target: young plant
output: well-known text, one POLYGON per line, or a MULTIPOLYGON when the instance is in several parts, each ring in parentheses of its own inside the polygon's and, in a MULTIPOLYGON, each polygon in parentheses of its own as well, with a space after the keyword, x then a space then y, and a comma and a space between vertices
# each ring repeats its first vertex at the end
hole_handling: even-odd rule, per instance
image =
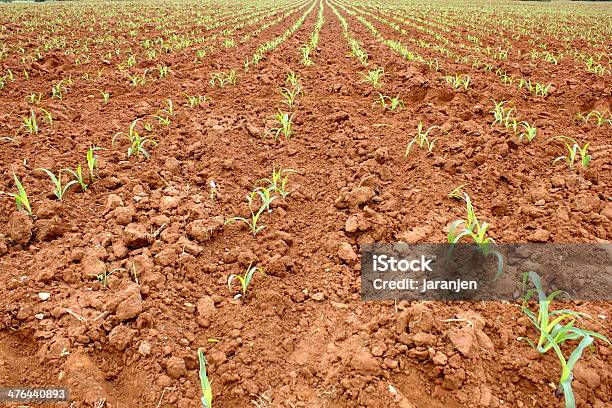
POLYGON ((19 179, 13 171, 15 185, 17 189, 17 193, 12 193, 8 192, 0 191, 0 195, 4 194, 14 198, 16 205, 17 209, 25 211, 28 215, 33 216, 32 211, 28 196, 24 188, 19 179))
POLYGON ((463 198, 465 202, 467 215, 466 219, 461 219, 453 221, 449 228, 447 236, 448 243, 454 245, 458 243, 464 238, 470 238, 479 248, 485 257, 491 254, 495 255, 498 260, 498 268, 495 280, 499 277, 503 270, 503 256, 496 250, 491 248, 491 244, 495 245, 493 238, 487 236, 489 224, 485 222, 480 222, 477 217, 470 198, 468 194, 463 191, 463 198))
POLYGON ((94 178, 95 169, 97 168, 98 160, 97 156, 95 154, 96 151, 104 150, 104 148, 92 146, 90 146, 86 154, 86 158, 89 175, 89 179, 90 183, 93 183, 95 176, 94 178))
POLYGON ((278 140, 281 133, 284 136, 286 140, 290 139, 293 134, 293 129, 292 129, 294 113, 288 114, 290 113, 284 113, 280 111, 274 116, 280 127, 270 129, 269 132, 274 135, 274 140, 278 140))
POLYGON ((519 142, 523 142, 525 140, 530 143, 536 136, 537 134, 537 129, 535 126, 531 126, 528 122, 525 121, 520 123, 520 124, 523 129, 519 136, 519 142))
POLYGON ((558 358, 561 366, 561 373, 557 395, 564 394, 566 408, 576 408, 576 403, 571 384, 573 379, 573 369, 587 347, 591 346, 596 338, 610 345, 610 341, 604 336, 596 332, 577 328, 576 324, 581 317, 589 317, 582 313, 566 309, 550 310, 550 303, 563 292, 559 290, 553 292, 547 296, 542 286, 540 278, 536 272, 523 273, 523 284, 525 288, 530 279, 535 288, 527 291, 523 297, 522 312, 527 316, 539 333, 537 345, 527 338, 521 338, 529 343, 538 353, 543 354, 552 349, 558 358), (567 360, 561 349, 562 345, 571 340, 581 340, 567 360), (537 294, 537 314, 530 310, 528 302, 537 294))
POLYGON ((63 94, 67 92, 67 88, 63 85, 67 83, 69 84, 71 82, 70 80, 62 79, 56 84, 52 86, 52 98, 56 98, 62 100, 63 98, 63 94))
POLYGON ((366 73, 359 73, 363 78, 363 82, 369 83, 376 88, 380 88, 385 84, 380 79, 385 75, 384 68, 378 66, 377 68, 370 70, 366 73))
POLYGON ((201 388, 202 392, 201 401, 203 408, 212 408, 212 401, 213 399, 211 383, 207 375, 207 371, 206 366, 207 363, 204 354, 203 349, 198 349, 199 369, 199 375, 201 388))
POLYGON ((395 111, 399 109, 404 108, 405 106, 404 102, 400 99, 398 94, 396 97, 391 97, 378 93, 379 99, 372 104, 373 109, 376 105, 380 105, 382 109, 390 110, 391 111, 395 111))
POLYGON ((435 143, 439 138, 439 137, 434 138, 430 140, 429 137, 429 132, 437 128, 441 128, 438 126, 433 126, 429 128, 423 133, 424 124, 420 120, 417 128, 417 134, 409 143, 405 152, 405 157, 409 154, 411 149, 414 144, 417 144, 419 148, 427 147, 425 148, 430 152, 433 150, 435 143))
POLYGON ((493 110, 489 111, 494 115, 494 120, 492 124, 493 126, 497 124, 503 125, 507 128, 509 127, 512 119, 512 115, 515 108, 510 108, 503 106, 509 102, 504 100, 500 102, 497 102, 493 100, 494 106, 493 110))
POLYGON ((264 211, 270 211, 270 205, 273 200, 277 198, 277 196, 272 196, 269 189, 263 188, 256 188, 255 190, 246 196, 246 198, 251 215, 250 219, 242 217, 233 217, 226 220, 224 224, 231 224, 238 221, 242 222, 248 226, 254 236, 259 232, 265 228, 265 225, 259 224, 259 220, 264 211), (256 201, 259 201, 260 205, 257 207, 256 201))
POLYGON ((22 117, 23 124, 21 128, 25 128, 30 134, 38 134, 39 130, 38 122, 36 116, 36 115, 33 109, 30 109, 31 113, 30 116, 22 117))
POLYGON ((164 65, 161 65, 157 67, 157 69, 159 74, 159 78, 162 79, 167 77, 170 71, 170 69, 169 67, 164 65))
POLYGON ((291 89, 285 87, 280 89, 281 96, 285 99, 282 102, 286 104, 289 109, 293 109, 296 103, 297 97, 299 94, 303 95, 303 90, 301 85, 297 84, 291 89))
POLYGON ((301 59, 301 63, 305 66, 311 66, 315 63, 314 62, 310 57, 311 49, 309 45, 305 45, 300 48, 301 59))
POLYGON ((609 114, 609 111, 600 112, 595 110, 589 112, 584 118, 585 123, 588 123, 591 118, 594 118, 594 123, 598 126, 600 126, 606 123, 611 124, 612 124, 612 118, 606 118, 606 114, 609 114))
POLYGON ((120 138, 126 138, 129 142, 129 146, 127 150, 127 157, 129 158, 133 155, 141 155, 147 160, 150 156, 148 152, 145 148, 148 145, 156 146, 157 142, 150 138, 145 136, 141 136, 139 132, 136 130, 136 126, 139 119, 135 119, 130 125, 129 128, 128 133, 120 132, 113 137, 112 142, 114 148, 116 141, 120 138))
POLYGON ((267 190, 278 193, 283 199, 287 197, 289 193, 287 190, 287 185, 290 173, 296 173, 296 170, 290 169, 284 169, 280 166, 277 170, 274 166, 271 177, 258 180, 256 184, 262 183, 267 184, 267 190))
POLYGON ((75 169, 70 169, 68 168, 63 170, 69 173, 73 176, 83 192, 87 190, 88 187, 84 180, 81 163, 80 165, 79 163, 75 169))
POLYGON ((463 75, 455 74, 454 76, 450 76, 450 75, 445 77, 446 82, 450 84, 453 89, 456 90, 460 88, 467 90, 471 81, 471 77, 467 75, 463 75))
POLYGON ((239 281, 241 288, 241 292, 234 297, 235 299, 242 298, 242 302, 246 302, 246 297, 248 288, 255 273, 259 271, 260 273, 265 274, 262 268, 257 266, 253 266, 249 265, 249 266, 243 275, 231 274, 228 278, 228 288, 231 293, 232 289, 231 283, 236 279, 239 281))
POLYGON ((299 84, 299 78, 297 74, 295 72, 291 71, 287 74, 287 77, 285 81, 285 83, 291 84, 294 88, 295 87, 299 84))
POLYGON ((561 140, 566 148, 567 152, 567 156, 559 156, 553 160, 553 165, 559 161, 564 160, 567 164, 570 170, 573 170, 574 165, 579 153, 581 166, 585 169, 588 167, 591 161, 591 155, 588 154, 588 148, 590 143, 588 142, 581 148, 576 140, 576 139, 565 136, 558 136, 551 139, 561 140))
POLYGON ((104 104, 108 104, 110 100, 110 92, 102 91, 103 90, 98 90, 102 96, 104 104))
POLYGON ((36 171, 41 171, 45 173, 49 176, 51 180, 53 185, 53 189, 52 191, 55 196, 61 201, 69 188, 78 182, 75 180, 71 180, 64 184, 63 185, 62 178, 62 170, 59 171, 57 176, 49 170, 45 168, 40 168, 36 171))
POLYGON ((192 96, 185 93, 184 94, 187 100, 187 106, 188 106, 192 109, 196 108, 197 107, 209 100, 210 100, 210 98, 206 96, 196 95, 198 96, 192 96))
POLYGON ((211 74, 211 79, 209 82, 210 85, 214 87, 216 83, 222 88, 228 85, 235 85, 237 77, 236 73, 234 68, 227 73, 221 72, 215 72, 211 74))

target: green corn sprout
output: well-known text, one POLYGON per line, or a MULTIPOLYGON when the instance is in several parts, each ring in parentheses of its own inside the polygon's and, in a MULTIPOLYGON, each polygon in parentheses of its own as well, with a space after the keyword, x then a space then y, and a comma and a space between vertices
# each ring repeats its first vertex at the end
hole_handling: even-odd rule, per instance
POLYGON ((235 296, 235 299, 242 298, 242 302, 246 302, 246 297, 248 288, 255 273, 259 271, 260 273, 265 274, 262 268, 257 266, 253 266, 249 265, 249 266, 243 275, 231 274, 228 278, 227 282, 229 291, 232 292, 232 282, 237 279, 239 281, 241 288, 241 292, 235 296))
POLYGON ((611 112, 607 111, 601 112, 594 110, 592 111, 587 113, 584 117, 584 122, 587 124, 592 117, 595 119, 594 122, 597 126, 601 126, 605 123, 612 124, 612 118, 606 118, 606 114, 608 114, 611 112))
POLYGON ((88 187, 84 180, 81 163, 80 165, 79 163, 75 169, 63 169, 64 171, 69 173, 73 176, 83 192, 87 190, 88 187))
POLYGON ((42 93, 35 93, 28 95, 26 98, 28 102, 33 104, 38 105, 41 101, 42 97, 42 93))
POLYGON ((296 173, 296 170, 290 169, 284 169, 280 166, 277 170, 274 165, 271 177, 258 180, 256 184, 262 183, 267 184, 267 190, 278 193, 283 199, 287 197, 289 193, 287 190, 287 185, 290 173, 296 173))
POLYGON ((89 174, 89 179, 90 183, 93 183, 95 176, 94 178, 95 169, 97 168, 98 160, 97 155, 96 157, 95 152, 101 150, 106 150, 103 148, 94 146, 90 146, 87 151, 86 156, 87 165, 89 174))
POLYGON ((70 80, 62 79, 56 84, 52 86, 52 98, 63 99, 63 94, 68 91, 64 85, 64 84, 68 83, 69 85, 71 82, 70 80))
POLYGON ((193 109, 210 100, 210 98, 206 96, 196 95, 198 96, 192 96, 185 93, 184 94, 187 100, 187 106, 188 106, 192 109, 193 109))
POLYGON ((103 101, 105 104, 109 103, 110 97, 110 92, 107 92, 102 90, 98 90, 102 96, 103 100, 103 101))
POLYGON ((493 126, 497 124, 503 124, 508 129, 511 119, 514 108, 508 108, 504 106, 509 101, 505 101, 497 102, 493 100, 494 105, 494 109, 490 111, 494 116, 494 120, 492 124, 493 126))
POLYGON ((160 124, 164 126, 169 126, 171 122, 170 118, 157 115, 152 116, 157 119, 160 124))
POLYGON ((495 255, 498 260, 498 268, 495 280, 499 277, 503 270, 503 256, 496 250, 491 248, 491 244, 495 245, 493 238, 487 236, 489 224, 485 222, 480 222, 477 217, 470 198, 468 194, 463 191, 463 198, 466 204, 467 218, 453 221, 448 229, 447 239, 450 244, 454 245, 458 243, 464 238, 470 238, 480 249, 484 256, 491 254, 495 255))
POLYGON ((156 146, 157 142, 150 138, 145 136, 141 136, 139 132, 136 129, 136 125, 139 119, 135 119, 130 125, 129 129, 127 134, 122 132, 117 133, 112 140, 112 145, 115 146, 115 142, 120 138, 126 138, 129 142, 129 146, 127 150, 127 157, 129 158, 133 155, 142 155, 146 160, 150 156, 148 152, 145 148, 148 145, 156 146))
POLYGON ((559 136, 551 138, 552 139, 561 140, 564 144, 566 148, 567 152, 567 156, 559 156, 553 160, 553 165, 559 161, 564 160, 567 164, 571 171, 573 168, 579 153, 581 166, 585 169, 588 167, 591 161, 591 155, 588 154, 588 148, 590 143, 588 142, 581 148, 576 140, 576 139, 565 136, 559 136))
POLYGON ((604 336, 596 332, 575 327, 580 318, 589 316, 582 313, 566 309, 550 310, 550 303, 563 292, 559 290, 553 292, 547 296, 543 289, 540 278, 535 272, 523 273, 523 284, 525 288, 530 279, 535 288, 527 291, 523 298, 522 310, 539 332, 539 338, 536 345, 529 338, 519 338, 527 341, 538 353, 543 354, 552 349, 558 358, 561 366, 561 373, 557 395, 564 394, 566 408, 576 408, 576 403, 571 384, 573 379, 573 369, 587 347, 591 346, 596 338, 610 345, 610 341, 604 336), (568 341, 581 339, 579 343, 567 360, 560 347, 568 341), (528 302, 537 294, 537 314, 530 309, 528 302))
POLYGON ((45 168, 40 168, 36 171, 41 171, 45 173, 49 176, 51 180, 53 185, 53 189, 52 191, 55 196, 61 201, 69 188, 78 182, 75 180, 71 180, 64 184, 62 182, 62 171, 64 171, 60 169, 57 176, 49 170, 45 168))
POLYGON ((520 123, 520 124, 523 129, 519 136, 519 142, 523 142, 525 140, 530 143, 536 136, 537 134, 537 129, 535 126, 531 126, 528 122, 525 121, 520 123))
POLYGON ((453 76, 448 76, 444 77, 444 78, 448 84, 449 83, 454 90, 456 90, 462 87, 463 87, 464 90, 467 90, 471 81, 471 77, 467 75, 462 75, 456 74, 453 76))
POLYGON ((289 109, 293 109, 296 103, 297 97, 299 94, 303 95, 303 90, 301 85, 297 84, 291 89, 285 87, 280 89, 281 96, 284 98, 283 103, 286 104, 289 109))
POLYGON ((32 211, 28 196, 22 184, 19 179, 16 175, 14 171, 13 172, 15 185, 17 189, 17 193, 12 193, 8 192, 0 191, 0 195, 4 194, 14 198, 17 209, 21 211, 21 210, 25 211, 28 215, 33 216, 32 211))
POLYGON ((468 184, 466 183, 465 183, 458 186, 450 192, 448 196, 449 198, 453 198, 461 200, 464 198, 462 189, 468 184))
POLYGON ((127 76, 129 80, 132 87, 135 87, 139 85, 145 85, 146 81, 146 75, 148 71, 148 70, 145 69, 144 73, 139 75, 137 74, 131 75, 133 74, 127 74, 127 76))
POLYGON ((269 189, 263 188, 256 188, 255 190, 246 196, 247 203, 251 214, 250 219, 242 217, 233 217, 226 220, 224 224, 231 224, 238 221, 242 222, 249 227, 254 236, 259 232, 265 228, 265 225, 259 224, 259 220, 264 211, 270 211, 270 205, 273 200, 277 198, 277 196, 271 196, 269 189), (257 207, 256 202, 257 198, 260 203, 260 207, 257 207))
POLYGON ((381 88, 384 84, 380 79, 385 75, 384 68, 378 66, 377 68, 370 70, 366 73, 359 73, 363 78, 363 82, 369 83, 376 88, 381 88))
POLYGON ((30 109, 31 112, 29 117, 22 117, 23 124, 21 128, 25 128, 30 134, 38 134, 39 130, 38 122, 36 116, 36 115, 33 109, 30 109))
POLYGON ((299 84, 299 78, 297 74, 295 72, 291 71, 287 74, 287 77, 285 81, 285 83, 288 83, 295 87, 299 84))
POLYGON ((167 77, 170 71, 170 69, 169 67, 164 65, 161 65, 157 67, 157 69, 159 74, 159 78, 162 79, 167 77))
POLYGON ((439 137, 434 138, 430 140, 429 137, 429 132, 435 129, 440 129, 440 126, 433 126, 429 128, 423 133, 424 124, 420 120, 417 129, 417 134, 409 143, 405 152, 405 157, 408 156, 413 145, 417 144, 419 148, 427 147, 425 148, 430 152, 433 150, 435 143, 439 138, 439 137))
POLYGON ((235 85, 237 77, 236 73, 234 68, 227 73, 221 72, 217 72, 211 73, 211 79, 209 82, 210 85, 214 87, 216 83, 222 88, 228 85, 235 85))
POLYGON ((396 97, 391 97, 378 93, 378 99, 371 105, 373 109, 376 105, 380 105, 382 109, 390 110, 391 111, 395 111, 405 107, 405 103, 400 99, 398 94, 396 97))
POLYGON ((202 406, 205 408, 212 408, 212 401, 213 399, 211 383, 207 375, 207 371, 206 366, 207 363, 205 358, 203 349, 198 349, 199 369, 199 375, 202 393, 201 400, 202 406))
POLYGON ((312 66, 315 62, 310 58, 311 48, 309 45, 305 45, 300 48, 301 59, 301 63, 305 66, 312 66))
POLYGON ((290 115, 288 113, 284 113, 280 111, 275 115, 275 118, 279 124, 279 127, 270 129, 269 132, 274 135, 274 140, 278 140, 280 134, 282 134, 286 140, 290 139, 293 134, 292 124, 293 126, 293 119, 295 112, 290 115))

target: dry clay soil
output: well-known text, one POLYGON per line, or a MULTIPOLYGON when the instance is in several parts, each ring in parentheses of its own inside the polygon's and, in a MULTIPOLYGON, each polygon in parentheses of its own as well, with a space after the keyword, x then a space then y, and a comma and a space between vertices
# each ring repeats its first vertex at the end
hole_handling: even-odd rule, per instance
MULTIPOLYGON (((610 239, 610 129, 573 123, 572 112, 611 107, 605 81, 582 71, 556 68, 548 73, 560 84, 546 100, 500 84, 494 76, 446 61, 447 69, 471 74, 473 85, 466 91, 452 92, 440 74, 404 60, 376 41, 354 17, 343 14, 375 64, 385 66, 384 93, 403 97, 407 107, 396 113, 370 109, 377 93, 360 80, 361 65, 350 56, 335 15, 327 7, 314 67, 299 66, 297 51, 311 32, 317 14, 312 12, 301 29, 248 73, 240 73, 236 87, 210 88, 209 73, 237 66, 262 43, 284 32, 296 17, 265 31, 253 40, 195 66, 189 54, 167 62, 173 72, 169 78, 135 88, 111 69, 98 86, 112 92, 111 102, 104 106, 88 87, 75 84, 63 100, 48 103, 57 120, 35 137, 23 137, 0 148, 3 190, 12 188, 12 167, 22 179, 32 197, 35 220, 15 211, 12 200, 0 201, 4 239, 0 244, 0 385, 62 385, 71 388, 73 407, 105 406, 112 407, 199 407, 197 348, 204 348, 217 407, 273 406, 278 407, 561 407, 564 400, 554 394, 560 371, 555 355, 538 356, 520 336, 536 334, 515 303, 367 302, 360 301, 358 244, 377 241, 445 242, 445 226, 464 213, 460 202, 447 197, 451 189, 465 182, 480 216, 491 224, 491 235, 500 242, 604 242, 610 239), (156 126, 150 160, 125 159, 125 148, 111 148, 111 138, 134 119, 155 113, 167 97, 179 102, 183 92, 210 95, 213 100, 195 111, 178 105, 170 127, 156 126), (255 237, 238 225, 222 225, 223 218, 248 214, 244 198, 256 180, 269 175, 274 164, 299 171, 290 176, 290 196, 274 203, 272 213, 263 215, 266 228, 255 237), (85 194, 72 189, 61 204, 49 196, 49 179, 31 169, 75 166, 92 143, 102 147, 98 179, 85 194), (294 138, 286 141, 261 138, 280 102, 278 89, 290 69, 299 73, 305 91, 296 109, 294 138), (490 99, 510 99, 543 133, 530 145, 518 144, 508 132, 490 127, 490 99), (561 145, 545 141, 558 133, 577 134, 592 142, 594 159, 590 171, 576 174, 549 162, 562 153, 561 145), (431 155, 418 150, 404 159, 405 146, 419 120, 444 127, 445 134, 431 155), (254 276, 247 303, 234 300, 226 285, 228 274, 241 272, 253 262, 265 268, 267 274, 254 276), (105 269, 114 271, 106 288, 91 278, 105 269), (210 200, 209 181, 215 180, 220 188, 215 201, 210 200), (41 302, 38 292, 50 292, 50 299, 41 302)), ((611 349, 597 342, 575 368, 574 388, 580 407, 612 406, 611 349)), ((29 91, 48 92, 49 81, 75 69, 69 56, 49 53, 33 68, 29 91)), ((597 318, 583 325, 610 337, 609 304, 579 302, 570 306, 597 318)), ((2 112, 27 112, 26 90, 8 87, 0 102, 2 112)), ((16 117, 5 114, 3 131, 18 125, 16 117)), ((391 29, 376 25, 386 38, 400 38, 391 29)), ((433 51, 422 50, 425 56, 438 57, 433 51)), ((507 66, 519 74, 521 66, 507 66)))

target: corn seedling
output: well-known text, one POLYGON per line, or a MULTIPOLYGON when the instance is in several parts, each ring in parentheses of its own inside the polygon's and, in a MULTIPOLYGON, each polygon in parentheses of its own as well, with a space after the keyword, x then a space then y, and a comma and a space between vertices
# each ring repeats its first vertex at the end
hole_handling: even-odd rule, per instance
POLYGON ((444 77, 447 83, 449 83, 454 90, 456 90, 462 87, 465 90, 467 90, 469 86, 471 79, 471 77, 467 75, 462 75, 456 74, 453 76, 448 76, 444 77))
POLYGON ((97 155, 96 157, 95 152, 100 150, 104 150, 104 148, 92 146, 90 146, 86 154, 86 158, 89 175, 89 180, 92 184, 94 180, 95 169, 97 168, 98 160, 97 155))
POLYGON ((159 124, 163 125, 164 126, 169 126, 171 122, 171 121, 169 117, 165 117, 158 115, 154 115, 153 117, 157 119, 158 119, 159 124))
POLYGON ((588 123, 591 118, 594 118, 594 124, 598 126, 600 126, 606 123, 611 124, 612 124, 612 118, 608 117, 607 119, 605 115, 609 114, 609 111, 600 112, 595 110, 592 111, 587 113, 584 117, 584 123, 588 123))
POLYGON ((67 88, 63 85, 67 83, 69 84, 71 82, 70 80, 62 79, 56 84, 52 86, 52 98, 63 99, 63 95, 67 92, 67 88))
POLYGON ((372 108, 378 105, 380 105, 382 109, 390 110, 391 111, 395 111, 399 109, 404 108, 405 106, 404 102, 400 99, 398 94, 396 97, 391 97, 378 93, 379 98, 372 104, 372 108))
POLYGON ((231 274, 228 278, 227 284, 230 292, 232 291, 232 283, 234 280, 238 280, 240 284, 241 293, 237 294, 234 298, 236 299, 241 298, 243 302, 246 302, 247 291, 253 277, 256 272, 265 273, 261 267, 248 265, 249 266, 243 275, 231 274))
POLYGON ((22 184, 19 179, 13 171, 14 181, 15 185, 17 189, 17 193, 12 193, 8 192, 0 191, 0 195, 4 194, 14 198, 17 209, 25 211, 28 215, 32 216, 32 211, 29 200, 28 196, 22 184))
POLYGON ((280 89, 281 96, 284 98, 283 103, 285 103, 289 109, 293 109, 296 103, 297 96, 301 94, 303 95, 303 91, 301 85, 297 84, 291 89, 285 87, 280 89))
POLYGON ((235 70, 231 69, 228 73, 220 72, 216 72, 211 74, 211 79, 209 82, 210 85, 214 87, 216 83, 222 88, 228 85, 235 85, 237 77, 235 70))
POLYGON ((42 97, 42 93, 34 93, 27 96, 26 99, 29 103, 37 105, 41 102, 42 97))
POLYGON ((293 122, 293 117, 295 113, 290 114, 288 113, 284 113, 280 111, 274 116, 277 121, 280 127, 270 129, 269 133, 273 134, 274 140, 278 140, 281 133, 284 136, 286 140, 290 139, 293 134, 293 130, 292 128, 293 122))
POLYGON ((198 349, 199 369, 199 375, 202 394, 201 399, 202 406, 205 408, 212 408, 212 403, 213 397, 211 383, 207 375, 206 363, 207 364, 203 349, 198 349))
POLYGON ((83 192, 87 190, 88 187, 84 180, 81 163, 80 165, 79 163, 75 169, 65 169, 63 170, 69 173, 73 176, 83 192))
POLYGON ((226 220, 225 225, 240 221, 247 225, 250 229, 254 236, 259 232, 265 228, 265 225, 259 224, 259 220, 264 211, 270 211, 270 203, 278 197, 271 195, 269 189, 261 188, 256 188, 253 192, 249 193, 246 197, 247 202, 251 215, 250 219, 242 217, 233 217, 226 220), (256 201, 261 202, 258 208, 256 202, 256 201))
POLYGON ((102 285, 105 289, 108 288, 108 278, 116 272, 122 271, 125 269, 121 268, 117 268, 110 271, 106 268, 106 266, 103 262, 99 261, 102 266, 102 270, 103 269, 100 273, 96 274, 92 274, 91 276, 102 285))
POLYGON ((506 128, 510 127, 513 118, 512 115, 515 108, 509 108, 504 106, 508 101, 495 102, 493 99, 494 109, 490 111, 494 116, 494 120, 492 124, 493 126, 497 124, 504 125, 505 129, 506 128))
POLYGON ((159 78, 162 79, 167 77, 170 71, 170 69, 168 66, 162 65, 164 66, 158 66, 157 69, 159 74, 159 78))
POLYGON ((426 148, 430 152, 433 150, 435 143, 439 138, 439 137, 434 138, 430 140, 429 137, 429 132, 437 128, 441 128, 438 126, 433 126, 429 128, 423 133, 424 124, 420 120, 417 129, 417 134, 409 143, 405 152, 405 158, 410 152, 412 146, 416 144, 420 148, 426 148))
POLYGON ((198 96, 192 96, 185 93, 186 94, 184 94, 187 100, 187 106, 188 106, 192 109, 193 109, 199 106, 209 100, 210 100, 210 98, 206 96, 196 95, 198 96))
POLYGON ((280 166, 277 170, 274 166, 273 168, 272 174, 270 178, 265 178, 257 181, 257 185, 261 183, 267 184, 267 190, 278 193, 283 199, 287 197, 289 193, 287 190, 287 185, 290 173, 296 173, 296 170, 290 169, 284 169, 280 166))
POLYGON ((57 176, 49 170, 45 168, 40 168, 35 170, 46 173, 51 179, 53 185, 53 189, 52 191, 55 196, 61 201, 69 188, 78 182, 75 180, 71 180, 64 184, 63 185, 62 178, 62 170, 59 171, 57 176))
POLYGON ((463 198, 466 204, 467 218, 453 221, 448 229, 447 239, 450 244, 454 245, 458 243, 464 238, 470 238, 479 248, 485 257, 491 254, 495 255, 498 260, 498 270, 495 279, 498 278, 503 270, 503 256, 496 250, 491 248, 491 244, 495 245, 493 238, 487 236, 489 224, 485 222, 480 222, 477 217, 470 198, 468 194, 463 191, 463 198))
POLYGON ((126 138, 129 142, 129 146, 127 150, 127 157, 129 158, 133 155, 142 155, 146 160, 150 156, 148 152, 145 148, 148 145, 156 146, 157 142, 150 138, 145 136, 141 136, 139 132, 136 129, 136 125, 139 119, 135 119, 130 125, 129 128, 128 133, 120 132, 115 135, 112 140, 112 145, 115 146, 115 142, 120 138, 126 138))
POLYGON ((520 123, 521 128, 522 127, 523 131, 520 133, 519 138, 519 142, 522 142, 526 140, 526 141, 530 143, 536 136, 537 134, 537 129, 535 126, 531 126, 528 122, 525 121, 520 123))
POLYGON ((570 169, 571 170, 573 169, 575 162, 578 157, 578 153, 580 156, 580 160, 581 166, 585 169, 588 167, 591 161, 591 155, 588 154, 588 148, 590 143, 588 142, 581 148, 576 140, 576 139, 565 136, 558 136, 551 139, 561 140, 566 148, 567 152, 567 156, 559 156, 553 160, 553 165, 559 161, 564 160, 570 169))
POLYGON ((359 73, 363 78, 363 82, 369 83, 376 88, 381 88, 384 84, 380 79, 385 75, 383 67, 377 67, 377 68, 370 70, 366 73, 359 73))
POLYGON ((33 109, 31 109, 31 113, 30 116, 22 117, 23 124, 21 128, 25 128, 30 134, 38 134, 39 130, 38 122, 36 116, 36 115, 33 109))
POLYGON ((297 74, 295 72, 291 71, 287 74, 287 77, 285 81, 285 83, 291 84, 294 88, 295 87, 299 84, 299 78, 297 74))
POLYGON ((137 74, 131 75, 133 74, 127 74, 127 76, 130 82, 130 86, 135 87, 139 85, 144 85, 146 82, 146 76, 147 70, 145 70, 143 74, 137 74))
POLYGON ((589 318, 585 314, 571 310, 564 309, 556 310, 550 310, 550 303, 558 296, 564 292, 559 290, 553 292, 547 296, 542 286, 540 278, 535 272, 528 272, 523 274, 523 284, 526 288, 529 279, 535 288, 527 291, 523 297, 522 312, 527 316, 539 333, 537 345, 527 338, 521 338, 529 343, 538 353, 543 354, 552 349, 558 358, 561 366, 561 373, 557 395, 564 395, 566 408, 576 408, 576 403, 572 388, 573 370, 585 349, 593 344, 595 338, 611 345, 610 341, 604 336, 596 332, 575 327, 578 320, 584 317, 589 318), (567 360, 560 347, 573 339, 581 341, 571 353, 567 360), (537 312, 535 313, 530 309, 528 302, 537 295, 537 312))
POLYGON ((314 62, 310 57, 311 49, 309 45, 305 45, 300 49, 301 59, 301 63, 305 66, 310 66, 314 64, 314 62))
POLYGON ((102 91, 103 90, 98 90, 102 96, 103 100, 103 101, 105 104, 109 103, 110 97, 110 92, 102 91))
POLYGON ((463 194, 463 188, 468 184, 466 183, 460 185, 451 191, 448 196, 451 198, 462 200, 464 198, 463 194))

